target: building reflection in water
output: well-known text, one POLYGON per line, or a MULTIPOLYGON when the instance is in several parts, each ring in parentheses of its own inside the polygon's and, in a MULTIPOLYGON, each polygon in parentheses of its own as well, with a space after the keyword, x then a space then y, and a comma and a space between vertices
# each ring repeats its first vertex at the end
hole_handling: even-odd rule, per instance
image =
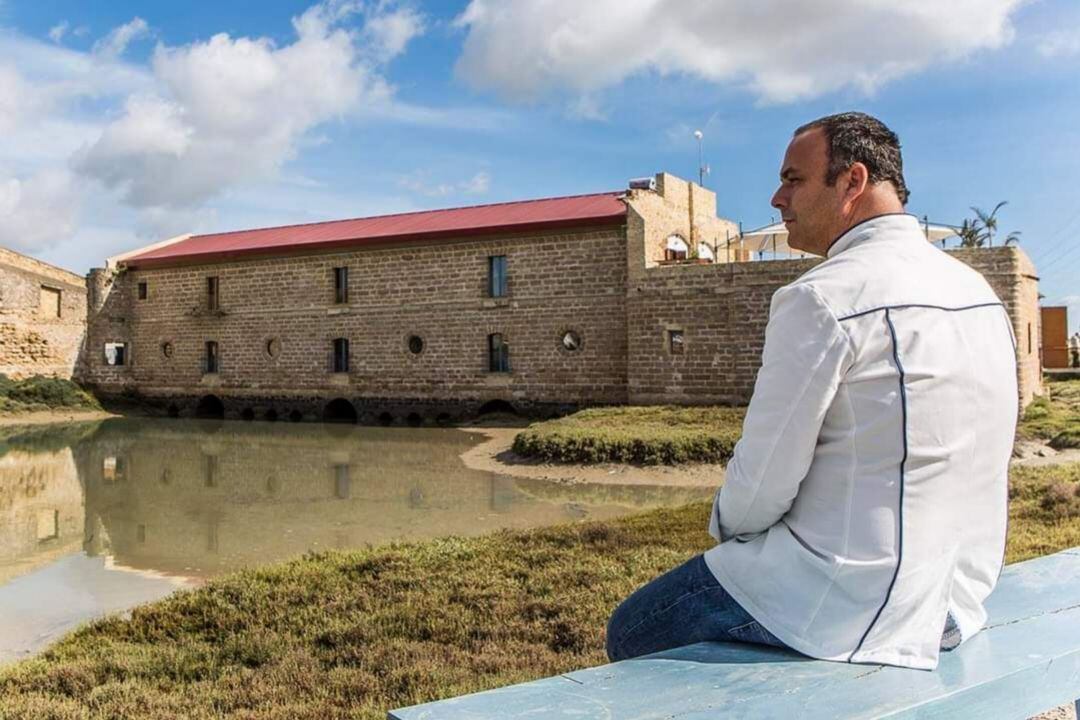
POLYGON ((392 540, 478 534, 505 527, 523 528, 587 518, 610 518, 642 508, 708 499, 712 490, 623 486, 569 486, 519 479, 466 469, 459 456, 482 438, 459 430, 112 418, 107 421, 10 433, 0 441, 0 586, 75 553, 107 558, 108 565, 179 578, 200 578, 321 549, 362 547, 392 540))

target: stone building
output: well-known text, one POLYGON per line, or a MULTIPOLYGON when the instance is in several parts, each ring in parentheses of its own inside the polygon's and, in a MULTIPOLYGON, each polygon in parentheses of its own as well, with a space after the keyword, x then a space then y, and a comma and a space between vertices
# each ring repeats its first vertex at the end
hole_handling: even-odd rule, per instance
POLYGON ((85 335, 87 311, 86 280, 78 275, 9 250, 0 247, 0 372, 17 379, 39 374, 67 378, 71 378, 85 335))
MULTIPOLYGON (((117 268, 91 271, 89 337, 79 376, 102 393, 136 393, 172 414, 222 415, 230 417, 429 422, 452 420, 490 407, 543 415, 588 405, 636 403, 744 403, 749 399, 759 363, 771 294, 813 265, 809 260, 752 262, 733 222, 716 217, 716 196, 705 188, 663 173, 626 191, 179 238, 123 257, 117 268)), ((957 253, 988 277, 1009 308, 1017 338, 1037 319, 1037 277, 1021 250, 1013 247, 957 253)), ((1038 352, 1029 357, 1020 346, 1020 388, 1026 402, 1039 388, 1038 352)))

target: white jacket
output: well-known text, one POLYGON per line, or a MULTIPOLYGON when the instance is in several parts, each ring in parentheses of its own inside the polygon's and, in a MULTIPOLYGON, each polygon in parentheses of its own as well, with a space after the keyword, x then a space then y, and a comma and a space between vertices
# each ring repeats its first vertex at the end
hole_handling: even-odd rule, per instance
POLYGON ((1007 519, 1007 474, 1018 410, 1015 340, 1005 308, 981 275, 926 241, 915 216, 896 214, 875 217, 849 230, 831 246, 826 260, 773 295, 763 357, 741 437, 715 500, 709 530, 721 543, 704 554, 719 583, 762 625, 795 650, 820 659, 932 669, 936 667, 947 611, 952 613, 965 640, 980 630, 986 618, 983 602, 995 585, 1003 564, 1007 519))

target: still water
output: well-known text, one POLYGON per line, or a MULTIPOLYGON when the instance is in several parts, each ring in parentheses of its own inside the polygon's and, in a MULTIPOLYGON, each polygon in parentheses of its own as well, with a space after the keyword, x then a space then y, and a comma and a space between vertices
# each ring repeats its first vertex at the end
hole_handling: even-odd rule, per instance
POLYGON ((676 505, 710 497, 711 489, 628 485, 562 485, 466 468, 459 455, 484 439, 480 434, 459 429, 398 428, 145 419, 112 419, 99 422, 4 430, 0 436, 0 663, 27 656, 86 620, 153 600, 221 573, 324 549, 362 547, 392 540, 478 534, 501 528, 522 528, 589 519, 607 519, 661 505, 676 505))

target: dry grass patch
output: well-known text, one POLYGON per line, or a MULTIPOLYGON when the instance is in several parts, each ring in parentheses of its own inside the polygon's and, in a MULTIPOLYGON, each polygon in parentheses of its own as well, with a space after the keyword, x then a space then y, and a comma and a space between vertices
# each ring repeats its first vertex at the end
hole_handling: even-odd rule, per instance
POLYGON ((1080 380, 1069 379, 1067 380, 1048 380, 1046 384, 1048 396, 1035 398, 1028 406, 1018 426, 1017 436, 1022 439, 1047 441, 1050 446, 1059 450, 1069 448, 1080 448, 1080 380))

